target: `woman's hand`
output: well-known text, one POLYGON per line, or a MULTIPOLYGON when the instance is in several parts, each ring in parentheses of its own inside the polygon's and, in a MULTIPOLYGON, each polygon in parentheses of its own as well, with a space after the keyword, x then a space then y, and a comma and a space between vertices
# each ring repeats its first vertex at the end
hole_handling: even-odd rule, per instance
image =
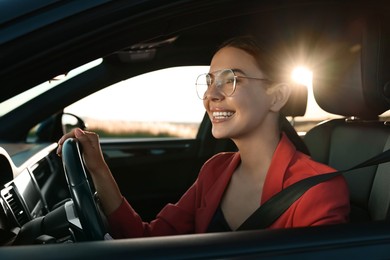
POLYGON ((66 139, 71 138, 76 138, 82 146, 82 154, 85 165, 89 171, 92 175, 107 167, 100 147, 99 138, 97 134, 93 132, 84 131, 78 128, 77 128, 64 135, 58 142, 57 154, 61 157, 62 146, 66 139))
POLYGON ((123 198, 117 185, 104 159, 100 145, 98 136, 95 132, 84 131, 78 128, 76 128, 62 137, 58 142, 57 154, 61 157, 62 146, 66 139, 71 138, 76 138, 82 146, 82 154, 85 165, 91 176, 98 194, 104 211, 107 216, 114 211, 121 205, 123 198))

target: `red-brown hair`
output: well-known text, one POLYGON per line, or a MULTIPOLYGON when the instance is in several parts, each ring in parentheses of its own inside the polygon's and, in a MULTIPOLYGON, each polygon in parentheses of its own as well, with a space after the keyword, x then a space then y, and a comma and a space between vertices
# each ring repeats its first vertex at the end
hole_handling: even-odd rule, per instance
POLYGON ((232 47, 243 50, 253 57, 256 61, 258 66, 268 79, 274 82, 278 82, 285 81, 280 65, 279 60, 275 52, 272 48, 268 47, 267 44, 259 42, 255 37, 249 35, 245 35, 232 38, 226 41, 219 46, 218 50, 219 50, 225 47, 232 47))

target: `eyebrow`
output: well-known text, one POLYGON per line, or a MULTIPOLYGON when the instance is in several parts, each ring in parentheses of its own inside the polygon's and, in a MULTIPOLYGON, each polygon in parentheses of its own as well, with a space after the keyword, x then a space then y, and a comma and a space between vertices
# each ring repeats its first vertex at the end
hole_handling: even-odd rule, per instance
POLYGON ((243 75, 247 76, 245 72, 243 70, 236 68, 232 68, 231 70, 236 73, 236 72, 239 73, 243 74, 243 75))
POLYGON ((242 70, 237 68, 225 68, 227 69, 223 69, 211 72, 208 72, 208 74, 215 74, 213 73, 217 72, 230 69, 231 70, 235 73, 240 73, 246 76, 248 75, 242 70))

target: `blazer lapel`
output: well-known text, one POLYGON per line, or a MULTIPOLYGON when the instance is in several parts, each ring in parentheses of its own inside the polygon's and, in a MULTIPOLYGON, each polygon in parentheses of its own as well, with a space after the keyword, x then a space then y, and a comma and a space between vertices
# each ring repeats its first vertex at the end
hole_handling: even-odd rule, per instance
POLYGON ((219 171, 218 176, 208 190, 203 198, 202 202, 202 206, 197 210, 196 223, 196 233, 202 233, 206 232, 209 224, 215 212, 221 201, 223 195, 231 178, 231 177, 240 161, 240 157, 239 153, 235 153, 232 158, 232 159, 226 167, 216 167, 213 171, 219 171))
POLYGON ((283 189, 283 186, 285 174, 288 168, 290 163, 296 152, 296 149, 285 134, 283 133, 280 141, 275 151, 272 159, 271 164, 268 170, 264 185, 263 191, 261 199, 261 205, 274 195, 283 189))

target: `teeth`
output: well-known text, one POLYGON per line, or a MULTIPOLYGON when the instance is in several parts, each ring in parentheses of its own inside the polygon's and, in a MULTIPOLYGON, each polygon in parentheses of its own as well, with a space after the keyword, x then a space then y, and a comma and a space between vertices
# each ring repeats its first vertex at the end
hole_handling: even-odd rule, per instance
POLYGON ((217 119, 222 119, 227 118, 233 115, 235 113, 231 112, 224 111, 222 112, 213 112, 213 117, 217 119))

